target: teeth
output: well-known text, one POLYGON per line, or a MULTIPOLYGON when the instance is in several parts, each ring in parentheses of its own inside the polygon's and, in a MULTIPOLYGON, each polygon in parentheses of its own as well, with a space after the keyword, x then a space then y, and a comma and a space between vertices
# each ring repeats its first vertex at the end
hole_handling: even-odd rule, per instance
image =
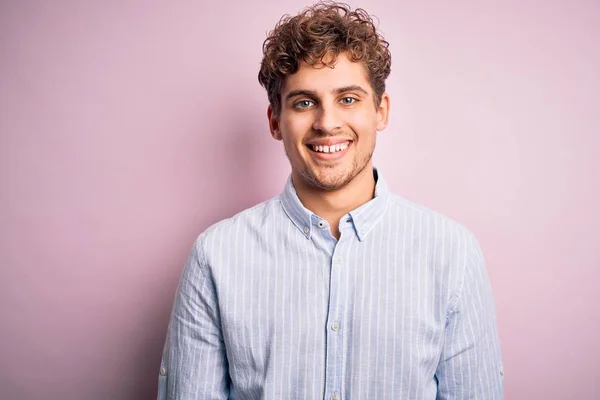
POLYGON ((344 150, 348 147, 349 142, 345 142, 343 143, 330 146, 312 145, 312 149, 317 152, 330 153, 332 153, 344 150))

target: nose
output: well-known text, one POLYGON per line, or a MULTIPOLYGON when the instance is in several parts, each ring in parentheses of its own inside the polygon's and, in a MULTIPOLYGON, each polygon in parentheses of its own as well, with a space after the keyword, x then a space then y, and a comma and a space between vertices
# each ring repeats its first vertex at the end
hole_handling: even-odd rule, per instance
POLYGON ((335 107, 329 106, 330 107, 321 106, 315 114, 315 119, 313 124, 313 128, 315 131, 319 131, 326 134, 332 133, 341 128, 341 117, 335 107))

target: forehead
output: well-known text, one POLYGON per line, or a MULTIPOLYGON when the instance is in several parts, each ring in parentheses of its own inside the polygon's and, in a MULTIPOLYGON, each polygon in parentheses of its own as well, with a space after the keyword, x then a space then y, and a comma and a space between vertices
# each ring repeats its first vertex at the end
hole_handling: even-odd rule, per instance
POLYGON ((304 62, 300 64, 298 71, 294 74, 287 76, 284 82, 281 95, 284 99, 286 94, 293 90, 309 90, 315 92, 316 94, 332 92, 337 88, 358 85, 370 92, 372 91, 366 68, 363 62, 354 62, 348 59, 346 55, 340 54, 332 67, 321 64, 312 66, 304 62))

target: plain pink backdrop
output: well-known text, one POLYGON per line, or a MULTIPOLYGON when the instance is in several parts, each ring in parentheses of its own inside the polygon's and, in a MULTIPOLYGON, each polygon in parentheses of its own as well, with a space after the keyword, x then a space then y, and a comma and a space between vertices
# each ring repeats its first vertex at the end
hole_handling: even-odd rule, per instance
MULTIPOLYGON (((173 296, 184 261, 194 238, 210 224, 279 193, 290 170, 280 144, 269 137, 266 118, 267 96, 257 82, 262 40, 283 13, 296 13, 304 4, 289 0, 165 2, 135 1, 83 2, 0 1, 0 399, 154 399, 159 363, 173 296)), ((392 101, 391 125, 380 135, 375 161, 395 192, 459 220, 477 234, 485 254, 495 296, 504 358, 506 399, 600 399, 600 318, 598 228, 600 221, 600 4, 596 1, 479 1, 435 2, 372 0, 358 4, 380 17, 380 27, 391 44, 393 67, 388 86, 392 101)))

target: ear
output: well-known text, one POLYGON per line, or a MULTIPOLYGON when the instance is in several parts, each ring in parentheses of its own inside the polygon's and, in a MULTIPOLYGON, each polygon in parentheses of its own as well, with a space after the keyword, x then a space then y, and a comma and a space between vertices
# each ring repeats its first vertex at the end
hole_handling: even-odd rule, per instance
POLYGON ((278 118, 275 114, 273 109, 271 105, 269 105, 267 111, 267 116, 268 118, 270 131, 273 138, 277 140, 282 140, 282 136, 279 128, 279 120, 278 118))
POLYGON ((382 95, 380 104, 377 110, 377 124, 376 128, 378 132, 386 128, 388 124, 389 117, 390 103, 390 99, 388 93, 383 93, 382 95))

